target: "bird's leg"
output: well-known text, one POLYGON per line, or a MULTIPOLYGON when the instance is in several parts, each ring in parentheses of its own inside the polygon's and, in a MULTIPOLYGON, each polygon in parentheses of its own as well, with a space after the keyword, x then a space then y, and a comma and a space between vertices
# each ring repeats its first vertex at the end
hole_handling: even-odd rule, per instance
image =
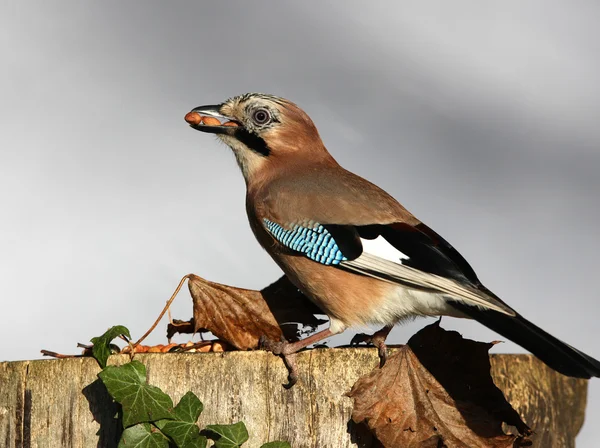
POLYGON ((333 335, 330 329, 325 329, 314 334, 304 339, 291 343, 284 340, 277 342, 272 341, 263 336, 259 339, 259 347, 272 352, 274 354, 282 357, 288 370, 288 384, 284 385, 285 388, 290 388, 297 382, 298 376, 298 371, 295 356, 296 353, 307 346, 333 335))
POLYGON ((263 336, 260 338, 259 347, 271 351, 274 355, 288 356, 296 353, 307 346, 333 335, 330 329, 325 329, 301 340, 291 343, 284 340, 277 342, 272 341, 263 336))
POLYGON ((349 345, 357 345, 363 343, 371 344, 378 348, 378 352, 380 360, 380 368, 384 366, 387 360, 387 347, 385 343, 386 339, 393 327, 392 325, 388 325, 379 330, 372 335, 368 335, 363 333, 359 333, 354 336, 351 341, 349 345))

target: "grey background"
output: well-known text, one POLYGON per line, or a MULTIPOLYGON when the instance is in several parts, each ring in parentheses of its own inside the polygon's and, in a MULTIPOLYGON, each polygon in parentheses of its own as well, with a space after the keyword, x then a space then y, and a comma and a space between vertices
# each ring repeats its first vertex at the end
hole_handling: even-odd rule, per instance
MULTIPOLYGON (((0 360, 37 359, 42 348, 75 354, 75 342, 85 342, 114 324, 126 324, 136 336, 147 329, 182 276, 190 271, 215 281, 258 289, 279 277, 280 271, 253 239, 245 219, 243 180, 228 149, 209 136, 188 129, 182 117, 190 108, 249 91, 263 91, 293 99, 313 117, 328 148, 343 165, 382 186, 462 252, 490 288, 540 326, 590 354, 600 358, 597 277, 600 165, 600 32, 597 24, 600 8, 596 2, 505 1, 494 5, 473 0, 453 2, 156 2, 3 2, 0 11, 1 92, 0 173, 0 294, 2 305, 0 360)), ((579 447, 595 447, 592 422, 600 422, 600 379, 591 381, 587 422, 579 439, 579 447)), ((482 341, 499 337, 475 323, 444 318, 443 325, 482 341)), ((396 329, 390 341, 401 343, 428 321, 420 320, 396 329)), ((175 317, 189 318, 191 303, 184 291, 172 309, 175 317)), ((522 351, 510 342, 493 348, 493 352, 522 351)), ((165 340, 160 329, 149 342, 165 340)), ((347 342, 351 332, 331 342, 347 342)))

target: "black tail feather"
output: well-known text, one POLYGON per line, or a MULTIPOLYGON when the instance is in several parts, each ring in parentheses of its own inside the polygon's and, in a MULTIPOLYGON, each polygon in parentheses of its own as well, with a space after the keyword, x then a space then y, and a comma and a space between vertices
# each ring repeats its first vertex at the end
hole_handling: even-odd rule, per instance
POLYGON ((486 310, 452 301, 450 304, 461 312, 528 350, 553 369, 565 375, 580 378, 600 377, 600 362, 554 337, 524 318, 518 314, 514 317, 490 310, 486 310))

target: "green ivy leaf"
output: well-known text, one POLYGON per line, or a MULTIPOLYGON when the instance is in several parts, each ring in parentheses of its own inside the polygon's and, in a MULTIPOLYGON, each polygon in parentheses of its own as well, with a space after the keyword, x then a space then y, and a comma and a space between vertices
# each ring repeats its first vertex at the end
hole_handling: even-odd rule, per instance
POLYGON ((243 422, 239 422, 231 425, 208 425, 206 429, 209 438, 215 441, 214 446, 216 448, 237 448, 239 447, 248 440, 249 436, 248 432, 243 422))
POLYGON ((274 442, 269 442, 262 445, 260 448, 291 448, 291 447, 290 443, 282 441, 272 441, 274 442))
POLYGON ((159 388, 146 384, 146 367, 141 363, 135 360, 121 366, 109 366, 103 369, 98 375, 105 385, 112 398, 122 405, 123 415, 123 426, 127 428, 140 422, 152 422, 163 419, 174 419, 172 399, 159 388))
POLYGON ((194 423, 185 422, 178 420, 161 420, 155 423, 159 429, 175 443, 178 448, 205 448, 207 443, 207 437, 200 435, 198 426, 194 423))
POLYGON ((91 341, 93 345, 92 350, 93 357, 98 361, 102 369, 106 367, 107 360, 111 353, 111 341, 122 334, 131 340, 130 331, 124 326, 118 325, 112 327, 101 336, 92 338, 91 341))
POLYGON ((203 405, 194 393, 189 391, 182 397, 180 401, 174 409, 173 414, 177 420, 160 420, 155 423, 158 428, 166 435, 171 438, 178 448, 205 448, 207 443, 207 439, 199 434, 199 429, 196 422, 203 409, 203 405))
POLYGON ((118 445, 118 448, 168 448, 169 444, 168 439, 158 431, 152 433, 152 428, 150 424, 146 423, 141 423, 124 430, 118 445))
POLYGON ((174 411, 176 418, 185 422, 196 423, 200 415, 203 410, 203 404, 193 392, 188 391, 181 399, 177 405, 174 409, 174 411))

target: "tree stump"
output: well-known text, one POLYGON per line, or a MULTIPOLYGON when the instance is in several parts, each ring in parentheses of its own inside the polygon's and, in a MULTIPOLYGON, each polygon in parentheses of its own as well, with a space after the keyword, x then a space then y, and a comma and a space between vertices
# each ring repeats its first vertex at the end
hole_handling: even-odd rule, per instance
MULTIPOLYGON (((377 446, 368 431, 351 423, 352 400, 345 395, 360 376, 365 375, 378 365, 377 350, 370 348, 311 349, 298 355, 300 382, 290 390, 282 388, 288 374, 279 358, 263 351, 243 352, 135 355, 147 368, 149 383, 160 387, 177 402, 189 389, 201 399, 205 407, 199 421, 202 428, 207 424, 226 424, 244 420, 251 437, 245 446, 252 448, 273 440, 286 440, 295 448, 312 447, 318 448, 369 447, 377 446)), ((0 363, 0 446, 9 447, 116 447, 120 421, 114 419, 117 408, 96 375, 101 370, 92 358, 59 359, 0 363)), ((586 403, 587 381, 569 378, 555 372, 531 355, 491 355, 492 377, 507 399, 535 432, 532 438, 534 447, 575 447, 575 438, 583 423, 586 403)), ((110 357, 109 364, 117 365, 130 359, 122 354, 110 357)))

